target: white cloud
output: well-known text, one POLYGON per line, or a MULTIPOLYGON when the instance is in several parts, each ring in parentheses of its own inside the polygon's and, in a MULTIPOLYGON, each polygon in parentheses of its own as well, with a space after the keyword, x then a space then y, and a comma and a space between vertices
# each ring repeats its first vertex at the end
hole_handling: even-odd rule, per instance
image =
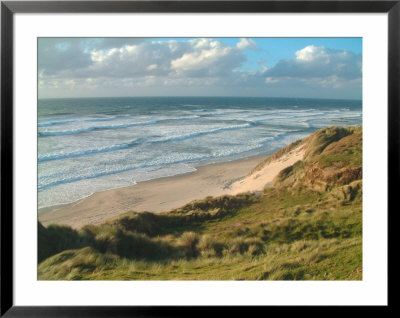
POLYGON ((252 39, 246 38, 241 38, 237 45, 236 45, 238 49, 242 50, 250 48, 250 49, 254 49, 257 45, 252 39))
POLYGON ((182 56, 176 59, 171 61, 172 70, 173 69, 186 71, 189 70, 197 70, 203 68, 208 67, 213 64, 220 59, 225 57, 229 55, 231 50, 230 48, 211 47, 213 48, 204 49, 197 51, 186 53, 182 56))
POLYGON ((333 50, 322 46, 317 46, 311 45, 299 50, 295 53, 296 57, 292 59, 287 59, 279 61, 275 66, 271 68, 266 72, 266 76, 271 78, 312 79, 319 79, 323 80, 327 78, 337 77, 339 79, 348 80, 362 77, 361 76, 361 67, 362 63, 360 54, 356 54, 348 51, 333 50))
POLYGON ((146 69, 150 71, 153 70, 157 69, 158 65, 157 67, 157 64, 152 64, 150 65, 146 68, 146 69))
POLYGON ((300 61, 305 61, 309 62, 322 57, 328 57, 329 55, 324 47, 321 46, 319 47, 312 45, 310 45, 300 50, 296 51, 296 59, 300 61))
POLYGON ((277 83, 281 80, 274 78, 270 77, 266 77, 265 80, 265 82, 268 84, 272 84, 277 83))
POLYGON ((171 61, 171 69, 175 71, 179 74, 184 74, 191 77, 202 77, 214 75, 215 76, 232 72, 235 68, 239 67, 245 59, 244 55, 238 50, 236 48, 224 45, 219 41, 208 39, 191 40, 192 47, 189 52, 184 53, 183 55, 171 61))
MULTIPOLYGON (((46 42, 40 43, 41 60, 45 60, 39 66, 41 73, 50 76, 66 78, 101 77, 141 77, 150 75, 165 76, 205 77, 214 76, 222 76, 230 73, 241 65, 246 59, 244 53, 235 46, 224 45, 221 41, 206 38, 184 41, 146 41, 110 48, 102 48, 97 41, 69 41, 64 51, 53 52, 53 59, 50 64, 45 53, 49 46, 46 42), (70 63, 64 63, 65 58, 70 63)), ((61 46, 56 41, 52 47, 61 46)), ((248 46, 253 44, 249 41, 248 46)))
POLYGON ((232 94, 256 94, 278 96, 279 92, 323 89, 361 90, 361 55, 346 51, 333 50, 325 47, 311 45, 295 52, 292 59, 281 60, 274 66, 267 68, 262 57, 257 62, 259 70, 246 71, 244 63, 249 55, 248 49, 257 49, 257 44, 253 39, 242 38, 234 45, 229 45, 220 40, 208 38, 167 40, 109 38, 103 39, 54 39, 39 39, 39 93, 44 92, 50 93, 54 96, 74 93, 78 96, 85 96, 96 93, 100 95, 171 95, 182 92, 196 94, 203 91, 210 95, 232 94))

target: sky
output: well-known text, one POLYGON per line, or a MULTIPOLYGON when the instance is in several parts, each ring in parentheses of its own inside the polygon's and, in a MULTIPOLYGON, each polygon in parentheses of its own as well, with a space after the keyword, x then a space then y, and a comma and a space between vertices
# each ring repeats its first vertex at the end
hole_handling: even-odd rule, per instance
POLYGON ((39 98, 153 96, 239 96, 313 98, 362 99, 362 38, 356 38, 38 38, 38 87, 39 98))

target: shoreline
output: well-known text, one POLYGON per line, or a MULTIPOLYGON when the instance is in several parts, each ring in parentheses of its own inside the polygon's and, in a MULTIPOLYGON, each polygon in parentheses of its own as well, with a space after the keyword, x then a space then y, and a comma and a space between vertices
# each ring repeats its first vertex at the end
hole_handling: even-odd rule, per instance
POLYGON ((254 172, 255 168, 270 155, 261 155, 227 162, 210 164, 196 167, 197 171, 140 182, 127 187, 111 189, 95 193, 72 203, 65 204, 52 207, 38 209, 38 220, 45 226, 52 224, 66 225, 78 229, 86 225, 102 223, 108 219, 130 211, 158 213, 181 207, 191 201, 203 199, 210 196, 215 197, 226 195, 236 195, 240 193, 262 191, 264 187, 272 185, 273 179, 283 169, 294 164, 297 160, 302 160, 305 152, 304 145, 299 146, 266 163, 254 172))
POLYGON ((270 155, 259 155, 247 158, 219 163, 213 163, 196 167, 197 170, 192 172, 140 182, 134 185, 97 192, 89 196, 70 203, 62 204, 38 209, 38 220, 45 226, 52 224, 67 225, 77 229, 89 224, 99 224, 111 218, 129 211, 144 212, 144 211, 158 213, 180 207, 194 200, 202 199, 208 196, 220 196, 231 192, 230 186, 240 180, 245 178, 255 166, 270 155))
MULTIPOLYGON (((170 178, 179 177, 189 174, 195 173, 203 167, 217 165, 223 165, 223 164, 239 162, 245 160, 250 160, 257 157, 261 158, 261 161, 272 155, 273 154, 260 154, 256 155, 253 155, 249 157, 238 159, 234 159, 229 161, 213 162, 204 164, 194 165, 195 170, 193 171, 184 172, 173 175, 156 178, 137 182, 137 183, 131 185, 123 186, 118 186, 114 188, 111 188, 91 193, 83 197, 76 200, 64 203, 60 203, 52 205, 40 207, 37 208, 38 214, 39 214, 55 210, 64 206, 70 205, 87 198, 95 194, 104 192, 114 190, 131 187, 147 182, 170 178)), ((243 178, 237 178, 237 180, 233 180, 228 184, 230 185, 243 178)))

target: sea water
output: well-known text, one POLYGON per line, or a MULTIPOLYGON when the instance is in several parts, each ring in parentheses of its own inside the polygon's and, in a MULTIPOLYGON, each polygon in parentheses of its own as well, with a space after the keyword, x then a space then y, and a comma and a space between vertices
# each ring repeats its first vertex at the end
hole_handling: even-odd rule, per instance
POLYGON ((333 125, 341 126, 358 125, 362 124, 362 102, 354 100, 295 99, 283 98, 172 97, 129 97, 117 98, 43 99, 38 101, 38 204, 39 208, 72 202, 99 191, 132 185, 142 181, 181 174, 195 171, 197 166, 212 163, 229 161, 258 155, 269 154, 294 141, 305 137, 317 129, 333 125))

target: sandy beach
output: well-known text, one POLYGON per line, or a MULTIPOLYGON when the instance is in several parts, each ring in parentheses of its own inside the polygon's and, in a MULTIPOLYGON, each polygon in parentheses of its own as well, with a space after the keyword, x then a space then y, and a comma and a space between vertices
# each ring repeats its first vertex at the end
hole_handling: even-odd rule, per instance
POLYGON ((141 212, 145 211, 154 212, 160 212, 179 207, 195 199, 201 199, 207 196, 217 196, 230 193, 230 185, 236 181, 244 177, 260 162, 267 156, 259 156, 241 160, 207 165, 198 167, 197 171, 185 174, 142 182, 132 186, 99 192, 75 202, 68 204, 39 210, 38 219, 45 226, 53 223, 69 225, 75 228, 79 228, 87 224, 99 224, 107 219, 128 211, 134 211, 141 212))
POLYGON ((249 175, 250 171, 266 158, 266 156, 259 156, 230 162, 213 164, 198 167, 196 172, 142 182, 132 186, 99 192, 75 202, 59 206, 39 210, 38 219, 43 225, 56 224, 68 225, 74 228, 79 228, 88 224, 99 224, 110 218, 129 211, 147 212, 161 212, 176 208, 197 199, 202 199, 208 196, 218 196, 226 194, 234 195, 238 193, 260 191, 267 185, 272 183, 274 177, 283 169, 302 159, 304 152, 302 148, 296 148, 287 154, 267 164, 260 170, 249 175))

